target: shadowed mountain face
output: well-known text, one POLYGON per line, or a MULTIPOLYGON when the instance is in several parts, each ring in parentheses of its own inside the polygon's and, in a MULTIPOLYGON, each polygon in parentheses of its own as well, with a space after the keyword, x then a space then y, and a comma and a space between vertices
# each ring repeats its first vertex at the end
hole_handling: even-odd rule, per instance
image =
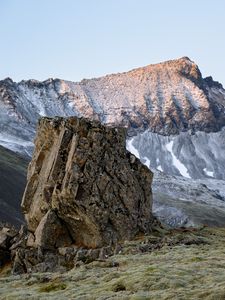
POLYGON ((20 225, 24 221, 20 206, 23 192, 25 187, 26 181, 26 170, 28 163, 27 159, 22 158, 16 154, 0 146, 0 222, 8 222, 16 226, 20 225))

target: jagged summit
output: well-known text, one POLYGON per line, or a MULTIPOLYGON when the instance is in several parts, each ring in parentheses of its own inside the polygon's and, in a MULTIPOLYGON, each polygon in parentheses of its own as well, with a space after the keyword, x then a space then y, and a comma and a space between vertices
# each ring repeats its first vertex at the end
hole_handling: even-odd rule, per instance
MULTIPOLYGON (((188 57, 187 56, 183 56, 183 57, 177 59, 173 59, 165 61, 158 63, 150 64, 145 66, 132 69, 127 71, 115 73, 108 74, 104 76, 101 76, 96 78, 82 79, 80 83, 85 82, 89 80, 99 79, 105 77, 109 77, 116 76, 121 74, 125 74, 132 73, 136 71, 140 71, 143 70, 148 71, 149 68, 159 67, 161 65, 171 65, 169 66, 176 65, 182 65, 180 64, 185 63, 188 65, 193 64, 198 67, 197 64, 188 57)), ((62 81, 75 83, 79 83, 80 82, 75 82, 70 80, 66 80, 58 78, 48 78, 42 81, 40 80, 34 79, 30 79, 26 80, 24 79, 20 81, 14 81, 11 77, 7 77, 1 80, 0 81, 1 82, 7 81, 9 82, 18 84, 23 83, 29 82, 30 83, 48 83, 53 81, 56 80, 62 81)))
POLYGON ((184 55, 183 57, 176 59, 169 60, 154 64, 150 64, 146 66, 135 68, 131 70, 119 73, 114 73, 103 76, 97 78, 83 79, 79 82, 74 82, 69 80, 65 80, 58 78, 47 78, 46 80, 42 81, 35 79, 22 80, 16 83, 12 78, 8 77, 0 81, 1 85, 13 84, 18 85, 28 85, 41 86, 48 85, 54 83, 58 83, 62 82, 68 85, 81 85, 85 86, 89 81, 100 81, 110 79, 110 80, 116 77, 134 77, 144 73, 152 73, 156 72, 163 73, 172 73, 177 72, 181 75, 186 75, 195 77, 196 79, 203 80, 210 84, 218 84, 218 87, 223 88, 222 84, 218 82, 213 80, 214 79, 210 76, 203 79, 200 71, 197 64, 188 57, 184 55))
MULTIPOLYGON (((172 59, 167 61, 159 62, 161 63, 150 64, 146 66, 135 68, 131 70, 123 72, 117 73, 107 74, 107 75, 95 78, 83 79, 79 82, 74 82, 70 80, 65 80, 58 78, 48 78, 42 81, 35 79, 22 80, 16 83, 12 78, 8 77, 0 81, 1 84, 8 83, 34 85, 40 85, 50 84, 55 81, 56 82, 64 82, 70 84, 76 84, 85 85, 88 81, 99 80, 99 81, 104 78, 109 78, 121 76, 123 75, 132 77, 139 74, 144 72, 149 73, 154 72, 158 70, 160 73, 160 70, 169 68, 171 72, 172 71, 183 72, 183 74, 192 74, 196 73, 198 79, 203 78, 197 64, 188 57, 184 56, 177 59, 172 59)), ((215 82, 211 76, 209 76, 204 79, 211 80, 215 82)), ((218 83, 221 88, 222 84, 218 83)))

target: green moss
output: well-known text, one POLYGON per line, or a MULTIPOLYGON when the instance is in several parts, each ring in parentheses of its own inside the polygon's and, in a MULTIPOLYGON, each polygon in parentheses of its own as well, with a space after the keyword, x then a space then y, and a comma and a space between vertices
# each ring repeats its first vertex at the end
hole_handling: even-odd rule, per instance
POLYGON ((204 258, 200 257, 194 257, 189 260, 192 262, 199 262, 204 261, 204 258))
POLYGON ((152 266, 149 267, 148 266, 145 272, 147 273, 151 273, 156 271, 158 269, 156 267, 152 266))
POLYGON ((133 295, 135 296, 131 296, 130 300, 149 300, 150 299, 149 296, 145 295, 133 295))
POLYGON ((125 286, 124 282, 120 281, 118 281, 112 285, 112 291, 114 292, 125 291, 126 290, 126 286, 125 286))
POLYGON ((67 286, 65 283, 60 283, 62 284, 56 283, 50 283, 48 284, 47 284, 43 286, 38 290, 41 292, 48 292, 46 293, 53 292, 63 290, 65 290, 67 286))

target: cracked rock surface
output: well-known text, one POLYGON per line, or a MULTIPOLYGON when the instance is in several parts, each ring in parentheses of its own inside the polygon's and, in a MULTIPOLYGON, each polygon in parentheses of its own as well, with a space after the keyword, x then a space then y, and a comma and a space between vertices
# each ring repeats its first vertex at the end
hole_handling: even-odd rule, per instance
POLYGON ((69 117, 71 118, 42 118, 39 122, 32 161, 29 165, 27 183, 22 203, 22 207, 28 226, 28 230, 33 236, 33 247, 41 247, 45 249, 57 248, 73 244, 79 247, 92 248, 97 248, 109 245, 113 245, 126 239, 131 239, 139 233, 146 233, 150 231, 153 218, 151 213, 152 203, 152 196, 151 189, 152 175, 151 171, 125 149, 125 142, 126 131, 122 128, 113 128, 102 126, 98 121, 90 122, 83 118, 69 117))

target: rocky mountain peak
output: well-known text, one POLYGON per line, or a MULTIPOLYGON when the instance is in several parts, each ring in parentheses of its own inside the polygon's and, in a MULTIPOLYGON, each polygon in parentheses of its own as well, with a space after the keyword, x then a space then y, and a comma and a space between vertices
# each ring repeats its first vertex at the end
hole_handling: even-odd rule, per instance
POLYGON ((202 75, 197 65, 187 57, 183 57, 180 59, 178 59, 178 69, 180 69, 181 74, 190 78, 192 78, 196 80, 202 80, 202 75))
POLYGON ((3 83, 8 84, 12 84, 15 82, 9 77, 5 78, 5 79, 0 81, 1 85, 3 83))

